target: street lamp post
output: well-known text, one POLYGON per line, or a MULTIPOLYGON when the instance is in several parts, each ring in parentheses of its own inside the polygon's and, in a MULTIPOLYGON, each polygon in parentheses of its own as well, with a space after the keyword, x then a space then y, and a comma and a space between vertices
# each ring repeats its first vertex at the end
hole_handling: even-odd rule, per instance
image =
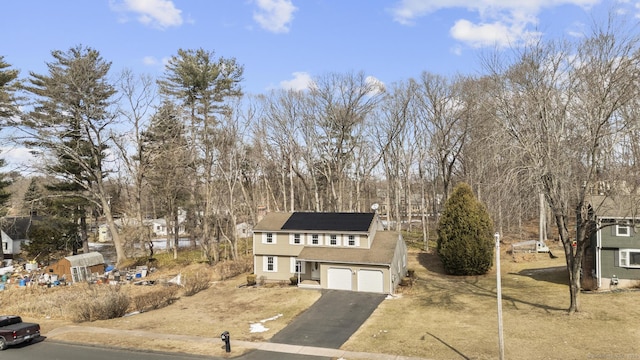
POLYGON ((501 280, 500 259, 500 235, 498 231, 494 235, 495 239, 496 259, 496 270, 497 292, 497 300, 498 322, 499 348, 499 359, 504 360, 504 343, 503 330, 502 307, 501 280))

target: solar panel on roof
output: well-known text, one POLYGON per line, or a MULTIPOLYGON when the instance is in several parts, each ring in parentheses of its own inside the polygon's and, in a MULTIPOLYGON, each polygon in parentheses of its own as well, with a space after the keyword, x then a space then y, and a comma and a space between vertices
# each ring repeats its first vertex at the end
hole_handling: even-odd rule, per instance
POLYGON ((280 229, 285 230, 310 230, 319 231, 323 230, 336 231, 367 231, 373 221, 374 213, 324 213, 302 212, 294 212, 280 229))

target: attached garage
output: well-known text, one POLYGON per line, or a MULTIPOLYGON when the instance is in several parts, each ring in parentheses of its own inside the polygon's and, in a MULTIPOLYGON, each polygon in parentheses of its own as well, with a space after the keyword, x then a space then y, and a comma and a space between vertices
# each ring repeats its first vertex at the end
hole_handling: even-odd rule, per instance
POLYGON ((359 270, 357 273, 357 282, 358 286, 357 291, 364 292, 384 293, 384 276, 382 270, 359 270))
POLYGON ((327 277, 328 281, 327 286, 328 289, 343 290, 352 290, 352 276, 351 269, 347 268, 336 268, 332 267, 327 270, 327 277))

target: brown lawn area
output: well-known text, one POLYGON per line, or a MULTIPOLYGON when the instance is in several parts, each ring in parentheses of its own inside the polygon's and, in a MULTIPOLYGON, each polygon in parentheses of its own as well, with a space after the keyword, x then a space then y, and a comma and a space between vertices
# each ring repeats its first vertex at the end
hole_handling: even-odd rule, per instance
MULTIPOLYGON (((529 254, 515 258, 508 253, 501 254, 505 354, 507 359, 640 359, 640 291, 624 291, 580 295, 581 312, 568 316, 569 297, 563 257, 552 259, 547 254, 529 254)), ((365 324, 342 346, 343 350, 390 354, 437 359, 498 359, 498 340, 495 272, 476 277, 454 277, 445 275, 436 255, 413 250, 410 254, 410 267, 416 270, 416 279, 412 286, 400 288, 396 296, 384 301, 365 324)), ((149 331, 159 333, 190 335, 217 339, 222 331, 229 330, 232 340, 266 341, 321 296, 318 291, 299 289, 285 285, 277 286, 241 287, 246 281, 246 274, 230 280, 215 282, 210 288, 190 297, 183 296, 170 306, 136 315, 110 320, 78 324, 34 314, 28 306, 16 307, 7 295, 15 290, 0 292, 0 305, 7 311, 19 311, 26 319, 41 322, 44 336, 53 329, 68 325, 149 331), (268 331, 252 333, 250 325, 266 319, 262 324, 268 331)), ((78 330, 59 335, 56 339, 106 345, 223 356, 225 351, 219 346, 201 341, 182 341, 157 339, 127 335, 98 335, 78 330)), ((232 347, 231 357, 241 354, 245 349, 232 347)), ((555 255, 561 255, 560 248, 553 248, 555 255)), ((144 291, 144 287, 138 287, 130 291, 144 291)))

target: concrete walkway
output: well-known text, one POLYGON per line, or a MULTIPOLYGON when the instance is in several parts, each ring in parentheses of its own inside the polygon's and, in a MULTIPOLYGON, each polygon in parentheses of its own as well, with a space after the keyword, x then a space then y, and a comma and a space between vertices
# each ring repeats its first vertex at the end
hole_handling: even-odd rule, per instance
MULTIPOLYGON (((252 342, 248 341, 232 340, 231 342, 232 346, 237 346, 248 349, 253 349, 265 351, 304 355, 321 356, 345 360, 356 359, 379 360, 427 360, 423 358, 409 357, 395 355, 347 351, 343 350, 308 346, 293 345, 265 342, 252 342)), ((164 334, 138 330, 110 329, 106 328, 79 326, 65 326, 53 330, 42 335, 52 339, 67 333, 74 332, 92 333, 110 335, 124 335, 143 337, 154 339, 161 339, 189 341, 195 341, 217 345, 222 345, 222 341, 218 338, 212 338, 173 334, 164 334)))

